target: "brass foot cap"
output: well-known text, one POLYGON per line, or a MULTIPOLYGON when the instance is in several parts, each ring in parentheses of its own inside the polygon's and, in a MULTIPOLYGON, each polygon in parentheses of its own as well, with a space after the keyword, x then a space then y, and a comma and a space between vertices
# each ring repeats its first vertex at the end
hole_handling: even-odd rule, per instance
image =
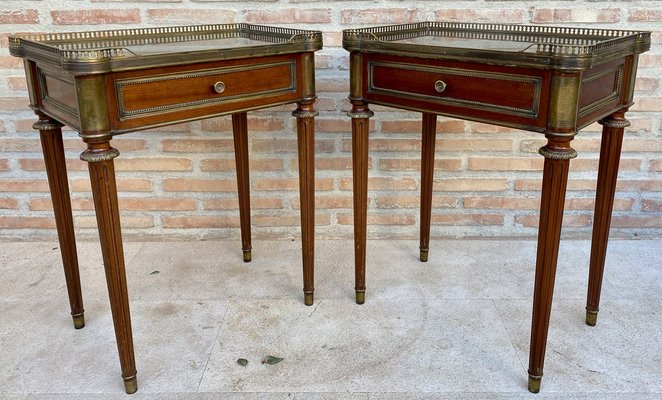
POLYGON ((430 250, 422 250, 421 248, 420 253, 420 261, 423 262, 427 262, 428 260, 428 251, 430 250))
POLYGON ((360 305, 360 304, 364 304, 365 300, 365 291, 356 291, 356 303, 360 305))
POLYGON ((587 311, 586 314, 586 324, 590 326, 595 326, 597 322, 597 311, 587 311))
POLYGON ((133 376, 128 378, 124 378, 123 377, 124 381, 125 390, 127 394, 132 394, 136 392, 138 388, 137 383, 137 376, 135 375, 133 376))
POLYGON ((528 382, 528 390, 532 393, 539 393, 541 385, 541 380, 542 376, 537 376, 529 375, 528 382))
POLYGON ((84 315, 82 312, 81 314, 77 314, 73 315, 72 313, 72 317, 75 330, 76 329, 81 329, 85 326, 85 322, 84 315))
POLYGON ((244 250, 243 253, 243 258, 244 262, 250 262, 252 259, 252 254, 251 250, 244 250))
POLYGON ((304 292, 304 304, 307 306, 312 306, 314 302, 314 292, 304 292))

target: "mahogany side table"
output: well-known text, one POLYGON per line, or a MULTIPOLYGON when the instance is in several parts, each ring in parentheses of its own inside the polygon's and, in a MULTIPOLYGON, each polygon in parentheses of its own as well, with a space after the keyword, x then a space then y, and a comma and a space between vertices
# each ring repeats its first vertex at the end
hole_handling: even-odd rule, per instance
POLYGON ((283 104, 298 103, 293 115, 297 118, 304 294, 305 305, 313 304, 314 220, 314 132, 315 102, 314 52, 322 48, 322 32, 243 24, 226 24, 47 34, 35 36, 14 36, 9 38, 10 54, 24 59, 31 106, 40 119, 33 127, 39 129, 53 205, 74 326, 79 329, 84 326, 83 305, 61 128, 65 124, 78 131, 87 148, 79 157, 88 164, 122 375, 127 394, 137 391, 137 382, 115 175, 113 159, 120 154, 110 143, 113 136, 143 129, 227 114, 232 114, 243 257, 245 262, 251 261, 251 245, 247 121, 247 111, 283 104))
POLYGON ((586 324, 596 324, 613 201, 624 130, 630 124, 624 115, 632 103, 638 55, 650 48, 650 32, 516 25, 442 22, 424 22, 343 31, 343 47, 350 52, 350 90, 352 133, 356 300, 359 305, 365 301, 365 278, 368 154, 368 120, 374 113, 367 107, 371 103, 422 112, 422 133, 420 217, 420 260, 424 262, 428 259, 437 114, 533 131, 546 135, 547 144, 538 151, 545 158, 543 173, 532 320, 528 388, 532 393, 540 390, 556 269, 569 164, 577 154, 570 144, 580 129, 596 121, 603 125, 593 229, 586 314, 586 324))

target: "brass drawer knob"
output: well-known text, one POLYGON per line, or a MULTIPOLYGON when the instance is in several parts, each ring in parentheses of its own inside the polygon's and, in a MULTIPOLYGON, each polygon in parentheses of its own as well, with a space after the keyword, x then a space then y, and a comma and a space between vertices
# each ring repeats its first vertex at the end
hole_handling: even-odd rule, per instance
POLYGON ((441 80, 437 80, 435 83, 435 90, 439 93, 441 93, 446 89, 447 85, 446 83, 441 80))
POLYGON ((213 89, 216 93, 220 94, 224 92, 225 90, 225 85, 222 81, 218 81, 213 85, 213 89))

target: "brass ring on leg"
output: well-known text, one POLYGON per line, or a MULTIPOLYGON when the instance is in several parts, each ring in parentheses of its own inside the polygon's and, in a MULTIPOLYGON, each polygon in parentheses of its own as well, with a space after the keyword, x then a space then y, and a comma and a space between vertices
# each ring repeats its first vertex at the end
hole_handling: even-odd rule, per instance
POLYGON ((72 314, 73 323, 75 329, 82 329, 85 325, 84 313, 79 313, 81 314, 72 314))
POLYGON ((137 382, 137 377, 138 376, 134 375, 132 377, 124 378, 123 377, 124 381, 125 390, 127 394, 134 394, 137 390, 138 389, 137 382))
POLYGON ((539 376, 529 375, 528 382, 528 390, 532 393, 539 393, 541 385, 541 380, 542 376, 539 376))
POLYGON ((364 304, 365 300, 365 290, 357 290, 356 293, 356 303, 360 305, 360 304, 364 304))
POLYGON ((252 251, 250 250, 243 250, 243 258, 244 262, 250 262, 252 259, 252 251))
POLYGON ((597 310, 595 311, 586 311, 586 324, 590 326, 595 326, 597 322, 597 316, 598 312, 597 310))
POLYGON ((310 306, 313 305, 314 301, 314 292, 304 292, 304 303, 306 306, 310 306))
POLYGON ((428 254, 429 250, 427 249, 420 249, 420 261, 423 262, 427 262, 428 260, 428 254))

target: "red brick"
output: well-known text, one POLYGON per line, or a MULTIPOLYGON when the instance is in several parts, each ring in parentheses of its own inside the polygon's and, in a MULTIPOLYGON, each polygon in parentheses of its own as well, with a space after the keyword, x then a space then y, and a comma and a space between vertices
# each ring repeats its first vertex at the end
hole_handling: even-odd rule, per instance
POLYGON ((0 180, 0 192, 48 192, 49 190, 48 182, 45 180, 0 180))
MULTIPOLYGON (((595 191, 597 183, 595 179, 569 179, 568 181, 567 190, 572 191, 595 191)), ((540 191, 542 187, 542 183, 541 179, 517 179, 515 182, 515 191, 540 191)))
MULTIPOLYGON (((353 200, 352 196, 321 196, 319 195, 315 197, 315 209, 347 209, 353 207, 353 200)), ((291 200, 293 209, 300 209, 300 202, 298 197, 296 197, 291 200)))
POLYGON ((662 217, 658 216, 645 216, 641 217, 637 216, 613 216, 611 220, 611 227, 614 228, 662 228, 662 217))
MULTIPOLYGON (((419 120, 395 120, 391 121, 382 121, 382 132, 397 133, 421 133, 422 129, 422 122, 419 120)), ((466 124, 464 120, 438 120, 436 126, 437 133, 448 133, 465 132, 466 124)))
POLYGON ((533 12, 532 22, 537 23, 581 22, 586 23, 598 22, 603 23, 611 23, 620 21, 621 10, 618 8, 599 9, 595 8, 577 8, 571 9, 565 8, 543 9, 535 9, 533 12))
POLYGON ((7 229, 55 229, 55 221, 53 217, 40 217, 30 216, 20 217, 0 216, 0 227, 7 229))
MULTIPOLYGON (((152 191, 152 182, 148 179, 128 178, 116 179, 117 187, 118 192, 147 192, 152 191)), ((89 179, 76 179, 71 181, 71 190, 75 192, 91 192, 91 185, 89 179)))
POLYGON ((0 209, 17 209, 18 207, 18 202, 16 199, 10 198, 0 198, 0 209))
POLYGON ((0 171, 7 171, 10 169, 9 166, 9 160, 7 159, 0 159, 0 171))
POLYGON ((503 225, 504 221, 504 217, 502 215, 492 214, 470 214, 464 213, 462 214, 433 214, 431 217, 431 224, 460 226, 494 226, 503 225))
MULTIPOLYGON (((402 178, 380 177, 373 177, 368 179, 368 190, 413 190, 418 189, 419 186, 415 179, 411 178, 402 178)), ((340 178, 340 190, 352 190, 353 186, 353 182, 352 178, 340 178)))
POLYGON ((291 24, 295 23, 304 24, 312 24, 327 23, 331 22, 331 9, 302 9, 294 8, 292 9, 268 10, 248 10, 245 14, 245 19, 247 23, 267 24, 291 24))
POLYGON ((662 22, 662 9, 630 9, 628 20, 630 22, 662 22))
POLYGON ((662 172, 662 160, 660 159, 656 159, 658 160, 651 160, 650 163, 650 170, 654 172, 662 172))
MULTIPOLYGON (((379 164, 379 169, 382 170, 409 171, 419 171, 421 168, 421 162, 420 158, 414 158, 412 159, 408 158, 404 159, 400 158, 395 158, 393 159, 380 159, 379 164)), ((457 171, 461 170, 461 164, 462 160, 456 159, 440 158, 435 159, 435 170, 452 171, 457 171)))
MULTIPOLYGON (((565 200, 565 209, 570 210, 586 210, 593 211, 595 207, 595 198, 570 198, 565 200)), ((626 211, 631 210, 634 203, 634 199, 615 199, 614 202, 613 209, 620 211, 626 211)))
MULTIPOLYGON (((369 214, 367 217, 367 226, 376 225, 387 225, 400 226, 413 225, 417 222, 413 215, 377 215, 369 214)), ((339 214, 338 217, 338 223, 342 225, 353 225, 353 216, 350 214, 339 214)))
POLYGON ((493 209, 531 209, 535 210, 539 209, 540 203, 540 198, 524 197, 465 197, 463 201, 463 208, 470 208, 493 209))
POLYGON ((643 199, 641 203, 641 209, 642 211, 651 212, 655 212, 662 211, 662 200, 660 199, 643 199))
MULTIPOLYGON (((249 171, 280 171, 284 170, 284 163, 283 159, 249 159, 249 171)), ((201 171, 236 171, 236 164, 234 158, 231 159, 204 159, 201 163, 201 171)))
POLYGON ((163 152, 202 152, 206 153, 234 151, 233 139, 166 139, 161 141, 163 152))
POLYGON ((468 21, 477 22, 506 22, 515 24, 525 22, 528 11, 521 9, 487 9, 483 10, 475 9, 440 9, 435 12, 435 16, 436 20, 445 21, 451 21, 464 22, 468 21))
MULTIPOLYGON (((299 182, 298 178, 261 178, 253 180, 253 188, 256 190, 268 191, 277 190, 288 191, 299 190, 299 182)), ((315 181, 315 190, 329 190, 333 189, 333 178, 317 178, 315 181)))
POLYGON ((654 91, 658 89, 659 85, 659 78, 637 77, 635 84, 635 90, 642 91, 654 91))
POLYGON ((23 77, 8 77, 7 80, 8 87, 13 91, 26 91, 27 89, 27 82, 25 78, 23 77))
POLYGON ((177 216, 171 217, 167 216, 162 218, 164 227, 167 228, 235 228, 240 226, 239 220, 239 216, 228 216, 209 215, 205 216, 177 216))
POLYGON ((618 180, 616 190, 620 191, 655 192, 662 191, 662 180, 650 179, 630 180, 626 180, 622 179, 618 180))
POLYGON ((20 58, 12 56, 0 56, 0 68, 5 69, 23 69, 24 67, 23 60, 20 58))
POLYGON ((32 9, 24 9, 22 10, 0 10, 0 24, 10 24, 14 25, 21 24, 34 24, 39 23, 39 19, 38 10, 32 9))
POLYGON ((192 163, 190 159, 180 158, 127 158, 117 157, 114 163, 117 170, 124 171, 192 171, 192 163))
POLYGON ((662 63, 662 55, 658 54, 643 54, 639 56, 638 68, 658 68, 662 63))
MULTIPOLYGON (((564 215, 563 219, 562 224, 564 228, 573 227, 588 227, 592 225, 592 217, 589 215, 564 215)), ((539 215, 516 215, 515 218, 515 223, 522 225, 526 227, 537 228, 539 224, 539 215)), ((612 224, 613 227, 613 221, 612 224)))
POLYGON ((158 9, 147 9, 147 16, 153 21, 157 23, 178 24, 216 24, 233 23, 236 19, 236 12, 231 10, 210 8, 206 9, 192 9, 188 8, 184 9, 170 9, 160 8, 158 9))
MULTIPOLYGON (((204 202, 204 208, 207 210, 235 210, 239 208, 238 197, 234 197, 232 198, 219 198, 208 200, 204 202)), ((283 208, 283 198, 278 198, 251 197, 250 200, 251 209, 279 209, 283 208)))
POLYGON ((84 25, 107 24, 129 24, 141 22, 140 13, 139 9, 104 9, 76 10, 55 10, 51 11, 51 15, 54 25, 84 25))
POLYGON ((434 191, 448 191, 452 192, 463 191, 503 191, 508 189, 508 184, 506 179, 500 178, 461 178, 457 179, 440 179, 439 181, 435 181, 433 188, 434 191))
POLYGON ((177 178, 165 178, 162 183, 164 191, 202 192, 237 192, 237 185, 235 180, 221 179, 199 179, 177 178))
MULTIPOLYGON (((252 139, 252 151, 259 152, 273 153, 290 152, 298 152, 297 141, 296 139, 252 139)), ((315 153, 324 152, 331 152, 335 151, 335 141, 332 139, 315 139, 315 153)))
MULTIPOLYGON (((377 208, 389 209, 408 208, 420 208, 420 196, 393 195, 395 196, 380 196, 375 199, 375 204, 377 208)), ((432 208, 453 208, 457 207, 457 200, 455 197, 434 195, 432 198, 432 208)))
POLYGON ((468 169, 475 171, 538 171, 542 170, 543 164, 543 157, 533 158, 509 157, 505 158, 485 157, 470 157, 469 160, 468 169))
MULTIPOLYGON (((298 213, 293 215, 258 215, 253 217, 251 221, 254 226, 265 227, 277 227, 290 226, 299 227, 301 222, 300 216, 298 213)), ((330 225, 330 215, 326 214, 315 214, 315 225, 330 225)))
POLYGON ((356 9, 342 10, 340 14, 341 24, 398 24, 414 22, 421 20, 424 16, 422 10, 396 8, 384 9, 375 9, 366 8, 362 9, 356 9))
POLYGON ((635 99, 635 103, 630 109, 631 111, 654 112, 659 112, 662 108, 662 98, 644 98, 640 97, 635 99))
POLYGON ((23 97, 0 97, 0 110, 6 111, 25 110, 29 110, 29 100, 27 96, 23 97))
MULTIPOLYGON (((352 157, 334 157, 328 158, 326 157, 322 158, 320 157, 315 160, 315 168, 318 170, 352 170, 352 157)), ((298 169, 298 164, 297 160, 293 160, 291 169, 298 169)), ((369 165, 372 163, 369 159, 369 165)))
MULTIPOLYGON (((138 228, 140 229, 149 228, 154 226, 153 218, 150 216, 129 216, 123 215, 120 219, 122 229, 138 228)), ((92 216, 78 216, 74 218, 74 225, 78 228, 97 228, 97 221, 96 217, 92 216)))

